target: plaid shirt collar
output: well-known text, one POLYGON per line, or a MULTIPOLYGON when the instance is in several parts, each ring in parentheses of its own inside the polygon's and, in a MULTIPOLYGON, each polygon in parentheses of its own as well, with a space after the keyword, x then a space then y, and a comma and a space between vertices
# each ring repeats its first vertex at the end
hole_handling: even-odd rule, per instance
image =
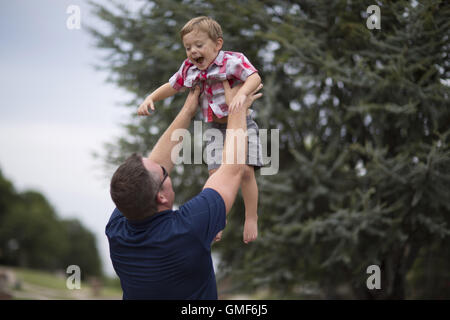
POLYGON ((224 62, 224 57, 225 55, 223 50, 220 50, 216 58, 213 63, 219 66, 222 66, 224 62))

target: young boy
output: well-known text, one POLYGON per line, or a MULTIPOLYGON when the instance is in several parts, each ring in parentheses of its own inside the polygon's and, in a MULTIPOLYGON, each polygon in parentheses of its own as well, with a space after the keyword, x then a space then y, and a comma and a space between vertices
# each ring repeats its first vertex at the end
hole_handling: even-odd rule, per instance
MULTIPOLYGON (((187 58, 182 64, 178 72, 171 77, 168 83, 164 84, 148 96, 138 109, 138 115, 149 115, 148 106, 154 111, 154 102, 170 97, 184 87, 191 88, 197 85, 201 87, 200 103, 205 121, 211 123, 211 127, 219 129, 223 136, 221 146, 211 140, 206 144, 212 144, 213 150, 221 155, 224 141, 228 114, 241 107, 247 96, 257 88, 262 81, 257 71, 243 54, 229 51, 222 51, 223 39, 221 26, 211 18, 202 16, 190 20, 182 29, 180 33, 183 44, 186 50, 187 58), (225 101, 224 88, 222 82, 227 79, 231 86, 243 83, 228 107, 225 101)), ((247 244, 257 238, 257 214, 258 192, 254 169, 262 166, 259 139, 252 139, 248 138, 248 155, 241 186, 241 190, 245 205, 245 219, 243 241, 247 244)), ((259 128, 248 113, 247 118, 247 129, 257 133, 259 128)), ((220 163, 208 161, 208 169, 210 176, 218 169, 220 163)), ((221 232, 216 236, 216 241, 220 240, 221 232)))

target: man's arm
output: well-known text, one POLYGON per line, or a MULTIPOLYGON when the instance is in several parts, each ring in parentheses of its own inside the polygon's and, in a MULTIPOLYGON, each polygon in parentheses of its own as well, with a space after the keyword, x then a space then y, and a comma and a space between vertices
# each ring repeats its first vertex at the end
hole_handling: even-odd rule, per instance
POLYGON ((190 91, 184 105, 176 117, 171 124, 165 131, 156 144, 149 155, 149 159, 161 165, 170 173, 174 165, 171 159, 171 155, 173 147, 182 141, 182 137, 176 141, 172 141, 171 137, 173 132, 178 129, 186 129, 189 125, 196 112, 198 104, 198 99, 200 91, 199 87, 196 87, 195 90, 190 90, 190 91))
MULTIPOLYGON (((247 109, 254 101, 262 96, 262 93, 255 93, 262 88, 261 84, 257 89, 250 93, 245 100, 242 108, 236 112, 228 116, 228 120, 227 131, 223 150, 222 163, 218 170, 213 174, 209 178, 206 182, 204 188, 211 188, 217 191, 224 200, 227 214, 233 204, 240 185, 246 157, 247 147, 246 139, 238 139, 237 144, 234 140, 234 134, 240 129, 246 131, 246 115, 247 109), (238 159, 239 155, 245 157, 238 159)), ((231 91, 228 81, 223 81, 227 103, 237 91, 231 91)))

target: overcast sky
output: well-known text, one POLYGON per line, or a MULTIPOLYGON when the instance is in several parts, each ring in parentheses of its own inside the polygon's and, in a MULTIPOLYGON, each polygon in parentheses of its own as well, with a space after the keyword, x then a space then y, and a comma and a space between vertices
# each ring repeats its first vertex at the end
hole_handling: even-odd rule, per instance
POLYGON ((87 1, 75 0, 0 0, 0 38, 1 42, 0 59, 0 167, 4 175, 11 180, 18 190, 34 189, 43 193, 55 208, 61 218, 77 218, 96 235, 105 270, 109 274, 113 274, 104 228, 114 207, 109 195, 108 180, 104 176, 101 161, 92 157, 92 151, 103 151, 103 143, 112 141, 123 132, 119 124, 128 118, 131 111, 122 106, 132 98, 130 94, 105 81, 107 74, 95 70, 93 65, 98 64, 103 53, 93 46, 93 39, 83 28, 83 24, 96 25, 95 17, 90 15, 87 1), (65 12, 70 5, 77 5, 81 10, 81 30, 69 30, 65 24, 70 15, 65 12))

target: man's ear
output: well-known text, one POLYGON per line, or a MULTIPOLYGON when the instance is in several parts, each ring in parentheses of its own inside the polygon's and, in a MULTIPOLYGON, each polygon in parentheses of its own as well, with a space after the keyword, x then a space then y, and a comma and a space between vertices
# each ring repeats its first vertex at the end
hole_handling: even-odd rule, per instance
POLYGON ((168 203, 168 199, 160 192, 158 192, 156 197, 157 203, 158 205, 162 205, 168 203))
POLYGON ((219 51, 222 49, 223 43, 223 38, 218 38, 216 42, 216 50, 219 51))

